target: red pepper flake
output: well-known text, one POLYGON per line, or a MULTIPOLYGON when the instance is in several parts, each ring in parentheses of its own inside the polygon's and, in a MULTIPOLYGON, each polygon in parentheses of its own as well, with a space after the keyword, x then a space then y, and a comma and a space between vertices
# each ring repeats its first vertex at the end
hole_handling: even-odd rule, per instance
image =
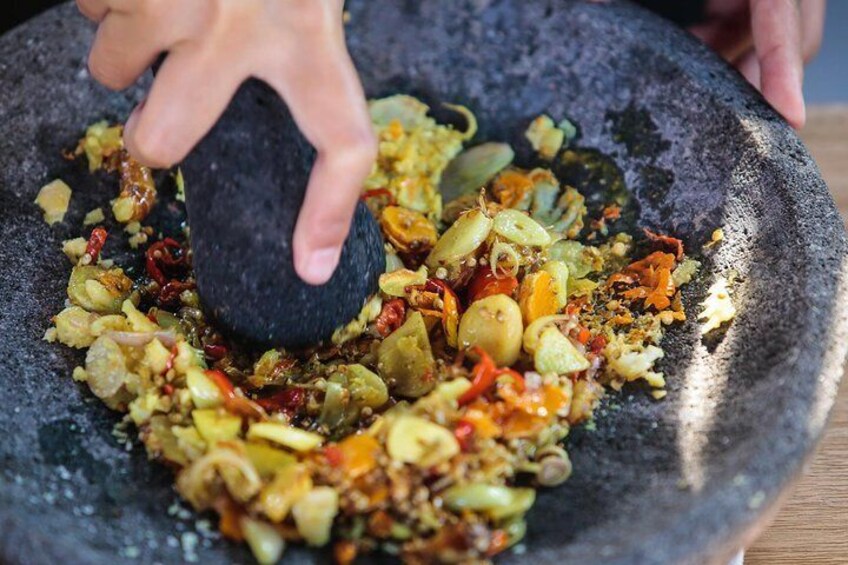
POLYGON ((615 204, 613 204, 603 208, 602 215, 605 220, 618 220, 621 216, 621 207, 615 204))
POLYGON ((323 450, 324 455, 329 463, 332 467, 338 467, 342 464, 344 456, 342 450, 338 446, 334 445, 327 445, 323 450))
POLYGON ((227 375, 221 371, 216 369, 213 369, 205 371, 206 376, 209 377, 218 388, 224 398, 224 405, 227 410, 235 414, 250 418, 263 419, 266 415, 261 406, 249 399, 237 394, 234 386, 227 375))
POLYGON ((164 373, 167 373, 173 369, 174 362, 176 357, 178 353, 178 348, 176 344, 171 348, 169 356, 166 363, 164 373))
POLYGON ((377 331, 382 337, 386 337, 400 327, 403 323, 406 310, 406 305, 403 299, 396 298, 387 301, 384 303, 380 313, 375 321, 375 327, 377 331))
POLYGON ((173 394, 175 390, 173 386, 171 384, 167 383, 162 386, 162 390, 165 394, 169 396, 173 394))
POLYGON ((670 236, 655 233, 645 227, 643 230, 646 236, 655 246, 661 250, 669 252, 675 255, 676 261, 682 259, 684 252, 684 247, 681 240, 670 236))
POLYGON ((229 351, 228 347, 222 344, 206 344, 203 349, 206 356, 216 361, 217 361, 225 357, 229 351))
POLYGON ((378 188, 372 189, 366 191, 361 195, 360 199, 364 202, 372 198, 381 197, 386 198, 389 205, 395 205, 396 201, 392 193, 386 188, 378 188))
POLYGON ((468 288, 467 295, 469 303, 476 301, 491 295, 501 294, 512 296, 519 285, 517 278, 498 268, 498 273, 496 273, 488 266, 477 268, 468 288))
POLYGON ((93 229, 88 240, 85 253, 90 256, 92 262, 96 262, 106 241, 108 234, 105 228, 99 226, 93 229))
POLYGON ((474 427, 468 420, 460 419, 454 430, 454 435, 458 442, 462 451, 466 453, 470 451, 473 443, 474 427))
POLYGON ((297 412, 306 402, 306 389, 299 387, 292 387, 267 397, 255 400, 257 404, 270 413, 281 411, 291 414, 297 412))
POLYGON ((605 348, 607 344, 607 338, 603 335, 599 334, 591 341, 588 347, 590 351, 597 354, 601 352, 605 348))
POLYGON ((513 386, 518 393, 526 391, 526 384, 524 379, 522 375, 516 371, 510 368, 504 368, 496 370, 496 377, 505 376, 509 376, 512 381, 513 386))
POLYGON ((145 253, 146 263, 146 270, 149 276, 161 286, 165 286, 169 278, 173 278, 177 274, 182 274, 188 269, 187 257, 182 246, 175 240, 171 238, 166 238, 150 245, 145 253), (166 277, 166 272, 170 275, 166 277))
POLYGON ((497 529, 492 532, 490 542, 486 554, 487 556, 491 557, 505 550, 509 545, 509 536, 503 529, 497 529))
POLYGON ((162 286, 156 298, 156 302, 161 306, 172 305, 177 302, 183 291, 190 290, 195 288, 195 282, 184 282, 176 280, 172 280, 163 286, 162 286))

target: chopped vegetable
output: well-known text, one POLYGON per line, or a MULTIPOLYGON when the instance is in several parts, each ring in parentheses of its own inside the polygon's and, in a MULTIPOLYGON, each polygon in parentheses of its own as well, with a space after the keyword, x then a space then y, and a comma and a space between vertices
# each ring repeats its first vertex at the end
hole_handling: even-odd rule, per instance
POLYGON ((264 439, 299 452, 307 452, 315 449, 323 443, 324 439, 321 435, 315 433, 309 432, 278 422, 258 422, 250 425, 247 435, 248 439, 264 439))
POLYGON ((422 418, 406 415, 398 417, 391 425, 387 439, 387 450, 389 455, 393 460, 404 463, 409 463, 422 467, 430 467, 446 461, 460 452, 459 443, 451 431, 443 427, 422 418))
POLYGON ((51 225, 63 221, 65 215, 68 209, 72 192, 71 188, 61 180, 57 179, 49 183, 41 188, 34 202, 44 211, 44 221, 51 225))
POLYGON ((461 348, 468 349, 476 346, 490 355, 499 366, 506 366, 513 364, 517 359, 521 349, 523 330, 522 316, 519 306, 514 300, 503 294, 494 294, 473 302, 461 318, 459 328, 459 343, 461 348))
POLYGON ((698 320, 705 320, 701 328, 701 333, 706 334, 734 318, 736 314, 736 309, 732 302, 727 279, 723 277, 719 277, 708 290, 708 296, 702 303, 703 310, 698 316, 698 320))

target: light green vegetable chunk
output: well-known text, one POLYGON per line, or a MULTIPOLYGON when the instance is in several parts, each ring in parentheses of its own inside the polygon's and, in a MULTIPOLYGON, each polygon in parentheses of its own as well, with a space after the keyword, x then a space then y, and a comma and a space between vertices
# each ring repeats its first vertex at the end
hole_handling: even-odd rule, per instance
POLYGON ((561 333, 557 327, 548 327, 541 332, 534 354, 534 365, 537 372, 544 374, 549 373, 564 374, 586 370, 590 365, 588 361, 575 347, 568 338, 561 333))
POLYGON ((484 186, 502 170, 510 164, 514 157, 514 152, 509 144, 489 142, 467 149, 452 160, 443 173, 440 185, 440 190, 445 201, 450 201, 469 193, 476 191, 484 186))
POLYGON ((528 215, 520 211, 512 209, 504 209, 496 215, 493 222, 493 229, 495 233, 519 245, 535 247, 543 247, 549 245, 551 241, 551 236, 541 225, 528 215))
POLYGON ((531 508, 535 500, 535 491, 531 488, 514 488, 503 486, 477 483, 459 485, 449 488, 442 496, 447 506, 452 510, 459 512, 466 510, 485 513, 494 519, 498 520, 522 515, 531 508))
POLYGON ((405 397, 419 397, 431 391, 435 385, 434 372, 435 364, 426 327, 420 312, 413 312, 402 326, 383 340, 378 351, 378 368, 380 375, 385 381, 390 383, 394 393, 405 397))

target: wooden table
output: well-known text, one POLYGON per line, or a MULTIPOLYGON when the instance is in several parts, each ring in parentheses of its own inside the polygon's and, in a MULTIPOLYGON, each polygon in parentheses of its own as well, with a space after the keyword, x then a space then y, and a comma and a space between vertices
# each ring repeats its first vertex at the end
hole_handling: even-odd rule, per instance
MULTIPOLYGON (((773 523, 747 552, 745 565, 765 565, 848 564, 848 374, 846 380, 841 387, 828 429, 807 474, 800 481, 773 523)), ((848 106, 828 106, 808 108, 808 124, 800 134, 816 160, 842 214, 848 226, 848 106)))

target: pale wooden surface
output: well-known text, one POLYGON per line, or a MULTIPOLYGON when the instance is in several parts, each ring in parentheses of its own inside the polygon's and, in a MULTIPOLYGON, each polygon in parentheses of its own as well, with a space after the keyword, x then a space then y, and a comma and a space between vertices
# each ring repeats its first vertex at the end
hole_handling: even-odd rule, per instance
MULTIPOLYGON (((745 561, 746 565, 848 564, 848 382, 844 382, 839 394, 829 427, 806 476, 802 478, 773 523, 747 553, 745 561)), ((840 210, 848 226, 848 106, 808 108, 808 123, 801 135, 818 164, 840 210)))

